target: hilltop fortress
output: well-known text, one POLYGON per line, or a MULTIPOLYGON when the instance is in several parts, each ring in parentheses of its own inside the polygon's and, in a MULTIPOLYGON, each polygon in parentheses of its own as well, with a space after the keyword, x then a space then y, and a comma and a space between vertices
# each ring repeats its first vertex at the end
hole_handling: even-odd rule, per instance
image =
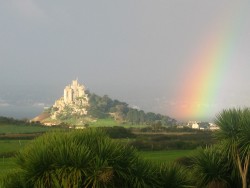
POLYGON ((76 128, 81 128, 86 127, 99 119, 113 118, 117 122, 121 123, 125 122, 132 123, 152 124, 156 122, 161 122, 161 124, 167 126, 171 125, 175 125, 176 120, 173 119, 167 116, 162 115, 153 113, 146 113, 142 110, 137 110, 133 108, 129 107, 127 103, 116 100, 112 100, 106 95, 101 97, 93 93, 93 95, 85 89, 84 85, 78 83, 78 80, 73 80, 71 84, 67 85, 62 92, 63 94, 51 107, 47 108, 39 115, 30 121, 38 121, 46 125, 50 126, 55 125, 59 125, 63 127, 68 125, 72 126, 76 128))
POLYGON ((71 85, 66 86, 64 90, 64 103, 67 104, 71 104, 77 101, 76 100, 76 99, 82 97, 86 99, 87 101, 87 95, 85 93, 85 88, 84 86, 79 84, 77 80, 73 80, 71 85))
POLYGON ((65 87, 64 92, 64 96, 59 99, 55 101, 55 103, 52 108, 53 109, 51 112, 51 118, 53 119, 57 119, 59 115, 60 116, 66 116, 70 114, 75 115, 86 115, 87 113, 86 107, 89 105, 88 100, 88 96, 85 91, 85 87, 84 86, 79 84, 78 81, 79 80, 73 80, 71 84, 65 87))

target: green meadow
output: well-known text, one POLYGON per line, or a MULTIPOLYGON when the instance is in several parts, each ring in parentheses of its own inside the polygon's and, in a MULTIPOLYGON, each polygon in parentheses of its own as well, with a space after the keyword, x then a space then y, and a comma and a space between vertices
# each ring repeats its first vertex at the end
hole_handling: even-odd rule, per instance
MULTIPOLYGON (((12 125, 0 125, 0 130, 1 136, 8 136, 13 135, 15 137, 5 138, 0 138, 0 176, 6 173, 6 172, 15 168, 15 159, 14 157, 17 152, 31 142, 33 141, 22 138, 22 135, 30 134, 38 132, 45 132, 54 130, 53 128, 49 127, 34 126, 12 125), (15 136, 16 134, 17 138, 15 136)), ((154 162, 172 162, 178 158, 186 156, 190 154, 194 150, 170 150, 168 151, 140 151, 141 156, 154 162)), ((118 125, 111 120, 100 120, 92 127, 105 126, 109 127, 118 125)), ((124 142, 128 142, 134 141, 134 138, 120 138, 119 141, 124 142)))
MULTIPOLYGON (((0 123, 0 177, 8 171, 15 169, 16 166, 15 161, 15 154, 31 142, 32 142, 32 139, 45 132, 58 130, 58 128, 38 126, 26 125, 19 125, 4 123, 0 123), (31 137, 27 137, 27 135, 31 135, 31 137)), ((162 162, 169 163, 174 162, 176 159, 190 155, 194 150, 188 149, 190 150, 166 150, 154 151, 148 150, 146 151, 139 149, 139 154, 144 158, 150 160, 154 163, 162 162)), ((112 119, 100 119, 95 122, 89 124, 89 127, 108 127, 114 131, 109 134, 117 135, 121 134, 125 130, 129 130, 131 129, 123 129, 126 128, 130 128, 132 127, 143 128, 138 125, 120 124, 112 119), (111 127, 114 127, 117 126, 116 129, 111 127)), ((166 140, 165 136, 152 135, 137 135, 136 137, 132 137, 126 136, 115 138, 121 142, 131 144, 131 143, 140 141, 145 142, 150 142, 155 141, 159 142, 163 140, 166 140)), ((125 135, 127 132, 125 131, 125 135)))
POLYGON ((41 126, 24 125, 14 125, 4 124, 0 124, 0 135, 15 134, 33 133, 44 132, 48 131, 52 129, 51 127, 41 126))
POLYGON ((195 151, 193 150, 169 150, 165 151, 140 151, 141 156, 146 159, 153 161, 151 162, 168 163, 173 162, 179 158, 180 158, 192 155, 192 153, 195 151))
POLYGON ((25 147, 26 144, 32 141, 30 140, 0 140, 0 157, 1 155, 1 154, 11 152, 16 152, 24 147, 25 147))
POLYGON ((119 126, 127 128, 143 128, 148 126, 149 125, 144 125, 132 124, 134 125, 127 123, 120 123, 114 120, 114 119, 109 118, 107 119, 99 119, 94 122, 89 123, 89 126, 92 127, 108 127, 119 126))
POLYGON ((90 125, 89 123, 90 127, 108 127, 119 126, 119 123, 115 121, 112 119, 99 119, 95 121, 90 123, 90 125))

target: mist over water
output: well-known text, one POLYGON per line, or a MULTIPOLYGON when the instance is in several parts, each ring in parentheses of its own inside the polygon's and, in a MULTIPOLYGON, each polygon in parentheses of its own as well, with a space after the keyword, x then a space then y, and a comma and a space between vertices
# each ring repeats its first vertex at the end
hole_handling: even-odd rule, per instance
POLYGON ((43 107, 25 106, 9 106, 5 107, 1 107, 0 110, 0 116, 11 117, 17 119, 27 119, 25 118, 31 119, 35 117, 41 113, 44 109, 43 107))

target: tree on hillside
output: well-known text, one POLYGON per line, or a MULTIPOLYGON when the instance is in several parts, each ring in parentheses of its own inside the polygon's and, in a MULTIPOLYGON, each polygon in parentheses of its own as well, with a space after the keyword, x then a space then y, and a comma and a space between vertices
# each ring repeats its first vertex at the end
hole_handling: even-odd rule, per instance
POLYGON ((165 126, 169 126, 174 125, 176 120, 173 119, 167 116, 162 115, 151 112, 146 113, 142 110, 135 109, 130 107, 127 103, 118 101, 119 100, 114 100, 110 99, 107 95, 102 96, 102 97, 95 94, 88 93, 89 97, 89 104, 90 104, 87 110, 89 115, 94 118, 106 118, 111 116, 112 117, 116 120, 120 122, 127 122, 133 124, 146 124, 150 125, 159 121, 161 121, 162 125, 165 126))
POLYGON ((239 171, 242 182, 242 187, 247 188, 247 183, 250 179, 248 173, 249 169, 250 151, 250 108, 238 109, 234 108, 232 109, 224 110, 216 116, 215 122, 220 128, 216 135, 217 139, 220 140, 223 147, 224 152, 228 155, 228 158, 233 160, 237 166, 239 171))
POLYGON ((139 113, 139 121, 143 123, 145 122, 145 112, 142 110, 140 110, 139 113))
POLYGON ((142 123, 144 122, 140 122, 140 115, 138 110, 136 109, 130 108, 127 114, 127 118, 126 118, 128 122, 132 123, 133 124, 137 124, 142 123))

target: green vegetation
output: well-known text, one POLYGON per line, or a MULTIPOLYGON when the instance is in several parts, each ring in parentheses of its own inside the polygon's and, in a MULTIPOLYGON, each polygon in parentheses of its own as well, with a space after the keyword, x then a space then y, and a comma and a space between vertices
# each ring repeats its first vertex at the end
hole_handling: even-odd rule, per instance
POLYGON ((2 156, 4 152, 5 153, 15 152, 25 147, 26 144, 30 142, 30 140, 0 140, 0 156, 2 156))
POLYGON ((194 150, 169 150, 167 151, 140 151, 141 156, 146 159, 150 160, 156 163, 169 163, 174 162, 180 158, 185 157, 191 156, 193 154, 194 150))
POLYGON ((140 150, 147 151, 171 150, 191 150, 195 149, 199 147, 205 147, 213 144, 215 141, 212 136, 212 132, 207 132, 201 131, 199 132, 194 132, 174 133, 168 134, 168 132, 157 133, 151 132, 150 134, 142 133, 136 135, 136 139, 131 142, 130 144, 140 150))
POLYGON ((249 171, 250 153, 250 108, 238 109, 233 109, 225 110, 220 113, 216 118, 215 123, 220 127, 220 131, 215 135, 221 142, 221 146, 222 150, 235 165, 236 166, 242 181, 242 188, 248 188, 247 183, 250 179, 248 171, 249 171))
MULTIPOLYGON (((156 123, 146 128, 141 129, 135 128, 126 128, 119 126, 95 128, 88 128, 84 130, 76 131, 52 132, 44 134, 36 139, 30 144, 26 144, 30 141, 23 139, 20 144, 18 139, 12 141, 9 139, 5 140, 1 137, 0 146, 1 144, 0 154, 22 150, 17 156, 17 164, 13 158, 7 158, 7 155, 2 155, 0 176, 3 187, 111 187, 123 186, 128 187, 187 187, 185 186, 198 187, 217 188, 249 187, 250 178, 249 171, 250 143, 250 108, 232 109, 224 110, 216 116, 215 123, 221 128, 214 134, 208 131, 198 131, 186 130, 186 132, 178 132, 178 130, 164 128, 156 123), (14 147, 9 150, 8 146, 14 147)), ((111 119, 109 123, 113 123, 111 119)))
POLYGON ((87 110, 88 110, 88 115, 94 118, 100 119, 104 119, 112 117, 114 120, 120 123, 128 123, 134 125, 146 125, 157 124, 165 126, 170 126, 175 125, 176 121, 170 117, 157 114, 150 112, 146 113, 142 110, 132 109, 134 108, 129 107, 127 103, 118 101, 119 100, 114 100, 110 99, 106 94, 102 97, 101 97, 93 93, 88 92, 90 105, 87 110))
POLYGON ((219 141, 216 145, 204 149, 199 151, 193 158, 193 166, 192 166, 195 177, 197 177, 197 183, 199 186, 214 187, 240 187, 247 188, 250 181, 249 168, 250 144, 250 108, 239 109, 233 108, 231 109, 224 110, 216 116, 215 122, 220 128, 215 135, 219 141))
POLYGON ((124 138, 128 139, 131 138, 135 138, 136 136, 136 135, 132 133, 130 129, 127 129, 123 127, 117 126, 113 127, 101 127, 100 129, 104 131, 110 138, 119 139, 124 138))
MULTIPOLYGON (((167 163, 171 163, 177 161, 177 160, 187 156, 190 156, 193 152, 195 150, 171 150, 167 151, 140 151, 139 153, 142 158, 152 161, 154 163, 158 163, 162 162, 167 163)), ((5 157, 2 155, 0 159, 0 177, 4 175, 5 173, 17 168, 17 164, 15 162, 15 158, 13 157, 5 157)), ((15 147, 15 154, 20 149, 19 147, 15 147)), ((0 148, 2 145, 2 143, 0 143, 0 148)), ((4 149, 3 153, 2 154, 6 152, 4 149)), ((8 146, 8 144, 5 145, 8 146)), ((29 140, 28 143, 30 142, 29 140)))
MULTIPOLYGON (((176 120, 164 115, 158 114, 151 112, 146 113, 142 110, 135 109, 130 107, 127 103, 118 101, 119 100, 113 100, 106 95, 102 96, 102 97, 88 91, 86 91, 89 98, 88 105, 84 106, 79 106, 77 100, 74 104, 64 106, 63 110, 59 110, 59 108, 55 107, 51 107, 47 109, 41 114, 36 119, 42 122, 58 124, 62 123, 66 124, 70 126, 74 125, 101 126, 116 126, 120 125, 125 126, 145 126, 154 125, 157 127, 162 126, 166 127, 170 127, 176 124, 176 120), (83 113, 76 113, 76 109, 80 110, 84 108, 87 112, 87 114, 83 113), (55 115, 56 111, 56 120, 51 118, 51 115, 55 115)), ((78 98, 75 100, 83 99, 85 98, 78 98)))
POLYGON ((210 148, 200 149, 196 155, 192 158, 193 162, 192 166, 192 170, 197 180, 197 184, 199 188, 205 186, 213 188, 212 187, 239 187, 241 186, 235 182, 237 182, 237 178, 236 178, 230 173, 229 168, 232 168, 229 161, 226 160, 225 155, 223 155, 219 149, 220 148, 212 147, 208 147, 210 148))
POLYGON ((89 123, 90 127, 108 127, 119 126, 120 124, 120 123, 111 118, 106 118, 108 119, 97 119, 96 121, 92 122, 89 123))
POLYGON ((3 177, 5 174, 10 172, 17 167, 17 164, 15 162, 15 158, 11 157, 13 158, 9 158, 1 157, 0 160, 0 180, 2 176, 3 177))
POLYGON ((47 131, 51 130, 51 127, 39 126, 23 125, 16 125, 4 124, 0 124, 0 135, 14 134, 31 133, 47 132, 47 131))
POLYGON ((140 128, 138 129, 149 127, 149 125, 135 124, 128 123, 124 122, 120 122, 115 120, 111 118, 108 118, 104 119, 98 119, 95 121, 93 121, 86 124, 90 126, 88 127, 111 127, 118 126, 128 128, 140 128))
POLYGON ((53 129, 52 128, 50 127, 46 127, 42 125, 38 122, 30 122, 27 120, 18 120, 11 118, 5 117, 1 117, 0 115, 0 136, 11 134, 21 134, 28 133, 26 134, 33 133, 37 133, 46 132, 53 129))
POLYGON ((17 158, 18 169, 3 176, 2 186, 7 187, 13 187, 14 184, 17 187, 94 187, 163 187, 167 185, 174 185, 174 187, 182 187, 191 185, 191 182, 188 178, 188 173, 186 169, 178 165, 156 165, 140 157, 134 148, 120 143, 107 137, 101 130, 89 129, 82 131, 61 132, 53 133, 48 133, 38 138, 30 145, 21 151, 17 158))

